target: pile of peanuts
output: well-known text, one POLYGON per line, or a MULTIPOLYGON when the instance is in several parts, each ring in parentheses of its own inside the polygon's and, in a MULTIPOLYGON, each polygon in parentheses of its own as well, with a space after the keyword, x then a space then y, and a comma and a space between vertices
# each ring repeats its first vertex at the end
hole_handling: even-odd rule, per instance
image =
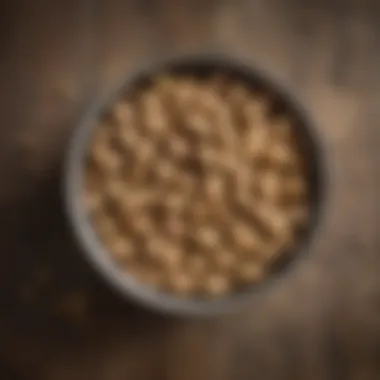
POLYGON ((254 92, 243 84, 221 74, 206 79, 169 75, 159 77, 147 86, 123 97, 104 115, 95 128, 86 161, 84 199, 89 216, 100 241, 122 270, 137 281, 158 291, 171 293, 185 297, 220 297, 246 286, 260 282, 271 273, 271 268, 280 255, 290 252, 296 243, 301 230, 307 225, 309 217, 309 192, 305 169, 290 120, 286 115, 274 113, 271 99, 267 95, 254 92))

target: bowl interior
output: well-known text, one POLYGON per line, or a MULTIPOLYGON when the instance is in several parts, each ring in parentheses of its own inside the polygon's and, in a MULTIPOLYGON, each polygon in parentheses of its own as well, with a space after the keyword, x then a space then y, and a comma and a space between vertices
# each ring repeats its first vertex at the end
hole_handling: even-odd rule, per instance
POLYGON ((226 59, 204 58, 196 57, 162 63, 150 69, 144 70, 132 77, 127 79, 119 89, 105 99, 99 101, 91 110, 75 133, 69 150, 66 171, 66 200, 69 217, 72 223, 74 232, 87 257, 106 280, 123 295, 136 300, 141 304, 157 310, 180 314, 212 314, 232 309, 234 305, 243 302, 254 293, 260 292, 272 282, 282 276, 295 260, 304 253, 319 219, 324 183, 322 175, 321 148, 313 126, 298 101, 278 84, 273 82, 260 70, 242 65, 226 59), (242 83, 256 91, 269 95, 272 102, 272 113, 277 114, 284 114, 289 116, 293 123, 297 145, 303 157, 309 186, 309 196, 311 217, 307 226, 301 231, 296 249, 279 255, 280 259, 274 265, 272 274, 261 283, 249 286, 224 298, 212 300, 186 299, 158 292, 136 282, 121 270, 98 240, 86 214, 82 200, 84 159, 89 145, 92 132, 97 120, 105 115, 116 100, 125 94, 143 89, 151 83, 152 79, 164 73, 171 75, 182 75, 206 78, 216 73, 225 75, 242 83))

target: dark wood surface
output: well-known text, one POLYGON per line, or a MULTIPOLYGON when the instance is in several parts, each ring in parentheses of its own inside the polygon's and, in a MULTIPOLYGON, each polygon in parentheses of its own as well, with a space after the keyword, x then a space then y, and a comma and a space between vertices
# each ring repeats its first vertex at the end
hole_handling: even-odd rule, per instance
POLYGON ((36 380, 214 380, 315 380, 378 380, 380 376, 380 129, 380 4, 376 1, 220 0, 58 1, 29 2, 15 1, 2 6, 0 74, 2 87, 0 143, 0 378, 36 380), (68 233, 60 197, 60 164, 68 136, 95 95, 112 87, 128 72, 163 55, 209 51, 226 53, 264 67, 277 79, 294 90, 314 118, 325 145, 330 175, 329 196, 322 228, 308 257, 277 287, 253 300, 249 309, 239 314, 212 320, 176 320, 152 315, 118 299, 101 284, 87 268, 68 233))

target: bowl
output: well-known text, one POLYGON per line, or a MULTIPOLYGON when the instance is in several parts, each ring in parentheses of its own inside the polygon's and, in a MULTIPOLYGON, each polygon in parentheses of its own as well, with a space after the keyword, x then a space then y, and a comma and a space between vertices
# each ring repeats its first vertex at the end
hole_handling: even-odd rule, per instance
POLYGON ((197 56, 174 58, 159 62, 128 76, 120 87, 94 104, 75 130, 68 146, 64 172, 64 198, 67 214, 72 231, 80 247, 88 261, 102 279, 125 299, 161 313, 186 316, 211 316, 240 309, 256 297, 265 295, 273 287, 281 284, 300 260, 309 250, 310 244, 320 223, 320 218, 325 192, 324 152, 313 124, 297 99, 281 85, 272 79, 261 69, 247 65, 232 58, 223 56, 203 56, 197 56), (183 298, 151 289, 142 283, 138 283, 119 268, 99 241, 87 215, 83 202, 83 178, 85 157, 91 136, 97 121, 121 95, 145 83, 160 73, 190 74, 199 77, 205 77, 221 71, 243 82, 251 88, 271 94, 271 98, 276 109, 285 111, 293 120, 301 153, 308 163, 307 178, 310 189, 310 219, 307 227, 300 237, 296 249, 277 263, 273 274, 259 284, 248 286, 243 290, 234 292, 225 297, 214 299, 183 298))

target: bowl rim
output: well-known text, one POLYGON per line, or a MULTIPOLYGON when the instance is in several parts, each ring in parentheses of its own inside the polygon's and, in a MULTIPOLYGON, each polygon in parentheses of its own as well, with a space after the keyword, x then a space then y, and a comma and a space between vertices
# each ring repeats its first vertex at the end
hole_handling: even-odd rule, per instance
POLYGON ((75 239, 88 262, 103 279, 121 296, 151 310, 168 315, 185 316, 213 316, 239 310, 253 298, 261 295, 268 289, 282 281, 294 270, 310 250, 311 243, 317 236, 321 223, 323 206, 326 202, 326 184, 328 176, 327 167, 325 163, 326 151, 314 123, 305 108, 290 90, 276 80, 264 70, 251 63, 246 63, 239 59, 223 54, 198 54, 194 55, 184 55, 158 60, 144 68, 129 73, 119 86, 105 95, 98 98, 84 115, 73 133, 69 142, 64 163, 63 188, 64 206, 69 221, 69 225, 75 239), (312 218, 301 243, 297 248, 288 265, 279 272, 260 283, 255 284, 243 291, 234 292, 226 297, 211 300, 186 298, 155 291, 148 286, 136 281, 120 269, 99 241, 87 215, 82 200, 83 161, 86 153, 86 147, 99 118, 128 88, 138 78, 149 77, 170 67, 193 66, 205 64, 219 68, 225 68, 230 69, 252 79, 259 79, 271 93, 284 100, 301 121, 314 150, 312 154, 318 183, 318 197, 317 204, 313 205, 312 218))

